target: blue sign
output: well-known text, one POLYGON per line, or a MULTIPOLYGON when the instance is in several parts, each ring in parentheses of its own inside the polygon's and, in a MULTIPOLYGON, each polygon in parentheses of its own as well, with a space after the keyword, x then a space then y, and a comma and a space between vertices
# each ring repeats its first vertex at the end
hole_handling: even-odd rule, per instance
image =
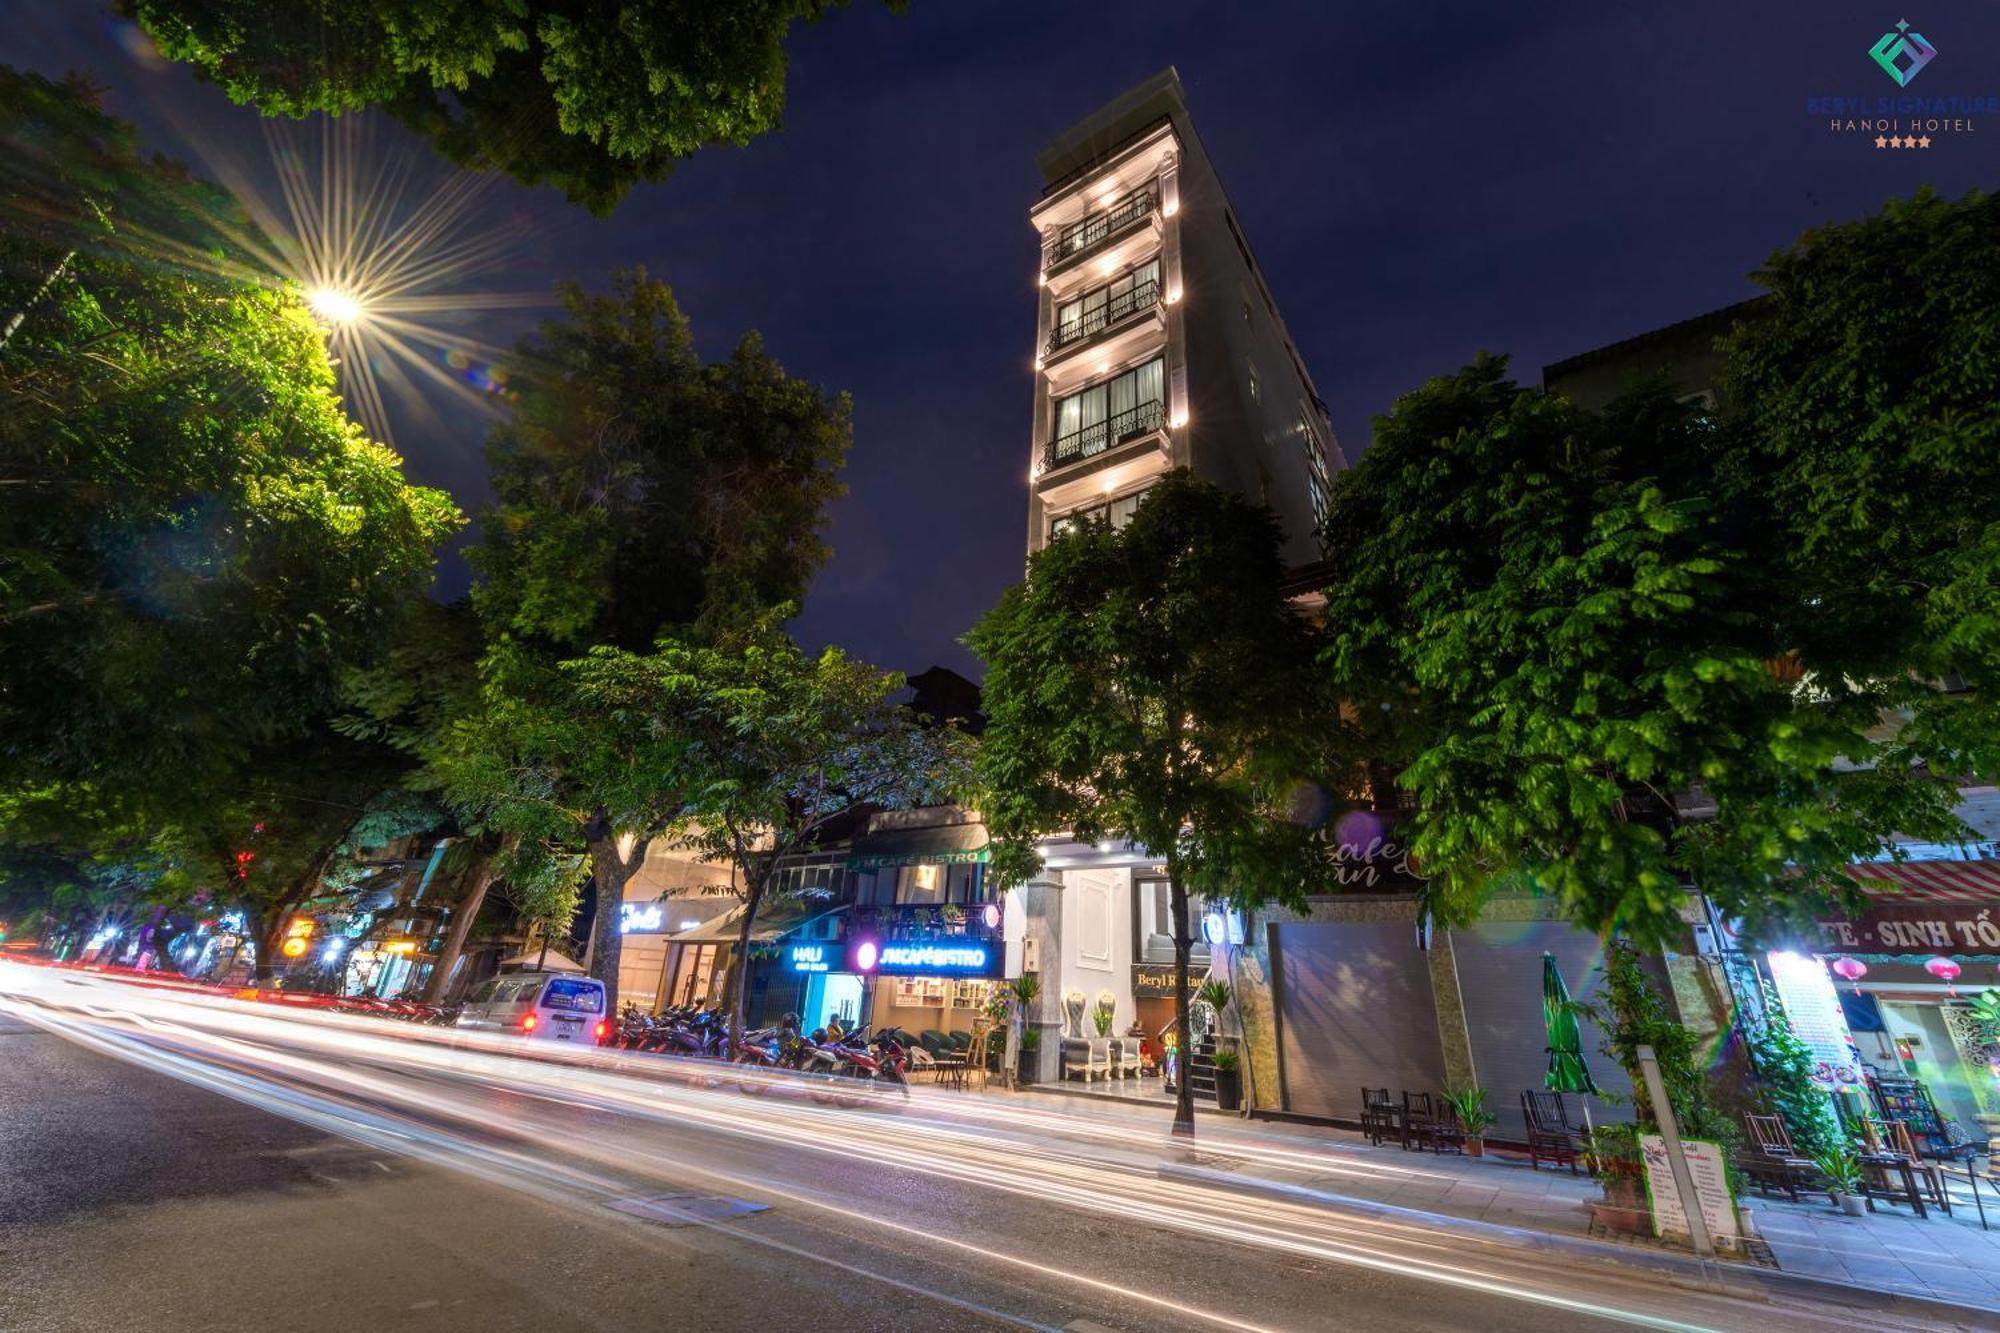
POLYGON ((785 956, 788 969, 795 972, 825 973, 830 970, 829 954, 832 946, 822 943, 806 943, 790 945, 785 956))
POLYGON ((846 970, 860 974, 918 976, 950 976, 988 978, 1000 976, 1004 966, 1004 945, 998 941, 951 939, 920 941, 885 941, 864 937, 848 942, 846 970))

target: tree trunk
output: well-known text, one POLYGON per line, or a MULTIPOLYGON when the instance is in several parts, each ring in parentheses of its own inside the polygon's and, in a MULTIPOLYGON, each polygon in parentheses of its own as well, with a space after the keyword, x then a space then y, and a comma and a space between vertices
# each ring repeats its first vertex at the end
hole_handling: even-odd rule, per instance
POLYGON ((604 982, 607 1016, 615 1023, 619 1008, 618 988, 622 938, 620 932, 621 910, 626 886, 643 862, 650 839, 635 838, 629 855, 620 856, 617 835, 594 820, 587 842, 596 886, 597 901, 593 917, 588 974, 604 982))
POLYGON ((284 918, 283 914, 245 911, 246 932, 255 940, 255 954, 252 978, 255 985, 261 987, 274 980, 276 959, 281 944, 284 918))
POLYGON ((441 1004, 450 988, 453 973, 462 953, 469 931, 481 908, 491 886, 498 879, 497 868, 501 860, 497 853, 483 858, 472 867, 469 877, 472 886, 455 907, 447 935, 427 984, 424 999, 428 1004, 441 1004))
POLYGON ((1189 1014, 1191 937, 1187 893, 1175 859, 1169 857, 1170 898, 1175 956, 1175 1025, 1177 1056, 1176 1063, 1176 1101, 1172 1132, 1176 1137, 1193 1138, 1194 1122, 1191 1079, 1193 1053, 1189 1014))
POLYGON ((735 961, 726 981, 724 1002, 729 1016, 730 1051, 734 1052, 740 1048, 747 1010, 747 978, 750 942, 764 889, 764 878, 760 875, 753 877, 746 867, 745 881, 747 888, 744 917, 739 930, 735 961))
POLYGON ((0 330, 0 350, 4 350, 24 322, 29 312, 49 294, 66 273, 75 256, 75 250, 66 253, 61 260, 19 310, 14 313, 0 330))

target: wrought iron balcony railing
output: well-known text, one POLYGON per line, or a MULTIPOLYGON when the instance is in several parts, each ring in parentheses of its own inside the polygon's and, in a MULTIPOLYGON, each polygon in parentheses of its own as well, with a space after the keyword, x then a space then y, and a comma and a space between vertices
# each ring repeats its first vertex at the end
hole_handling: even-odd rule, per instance
POLYGON ((1165 420, 1164 402, 1156 399, 1143 402, 1100 421, 1051 439, 1045 451, 1045 469, 1051 470, 1089 458, 1129 439, 1161 429, 1165 420))
POLYGON ((1160 282, 1155 279, 1134 286, 1069 321, 1058 320, 1047 341, 1047 351, 1051 354, 1086 340, 1137 313, 1153 308, 1160 300, 1160 282))
POLYGON ((1150 216, 1157 205, 1157 196, 1150 188, 1130 195, 1109 210, 1091 215, 1080 221, 1063 228, 1044 254, 1044 268, 1048 269, 1090 253, 1141 220, 1150 216))

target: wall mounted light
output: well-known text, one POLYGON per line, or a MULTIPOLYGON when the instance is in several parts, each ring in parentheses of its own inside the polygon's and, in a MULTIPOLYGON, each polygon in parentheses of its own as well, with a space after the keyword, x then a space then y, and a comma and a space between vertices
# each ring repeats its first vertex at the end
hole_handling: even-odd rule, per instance
POLYGON ((1162 212, 1164 216, 1171 217, 1177 214, 1179 207, 1177 199, 1170 199, 1165 201, 1162 207, 1162 212))
POLYGON ((1169 289, 1165 299, 1168 304, 1176 304, 1182 299, 1182 290, 1178 287, 1174 287, 1169 289))
POLYGON ((1170 426, 1174 429, 1179 429, 1185 427, 1188 422, 1188 417, 1186 413, 1181 413, 1172 417, 1170 421, 1170 426))
POLYGON ((1047 273, 1044 271, 1038 273, 1037 283, 1038 287, 1043 287, 1047 285, 1047 273))

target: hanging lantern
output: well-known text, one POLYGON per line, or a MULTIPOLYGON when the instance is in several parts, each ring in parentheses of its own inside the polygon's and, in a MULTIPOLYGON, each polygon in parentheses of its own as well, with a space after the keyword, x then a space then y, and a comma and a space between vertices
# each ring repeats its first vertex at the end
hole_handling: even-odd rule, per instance
POLYGON ((1947 983, 1947 996, 1955 996, 1955 988, 1953 984, 1962 971, 1961 966, 1952 959, 1937 955, 1928 960, 1924 965, 1926 971, 1934 977, 1947 983))
POLYGON ((1847 957, 1839 957, 1832 962, 1832 970, 1843 979, 1851 983, 1856 994, 1860 994, 1858 982, 1868 971, 1867 965, 1858 959, 1847 957))

